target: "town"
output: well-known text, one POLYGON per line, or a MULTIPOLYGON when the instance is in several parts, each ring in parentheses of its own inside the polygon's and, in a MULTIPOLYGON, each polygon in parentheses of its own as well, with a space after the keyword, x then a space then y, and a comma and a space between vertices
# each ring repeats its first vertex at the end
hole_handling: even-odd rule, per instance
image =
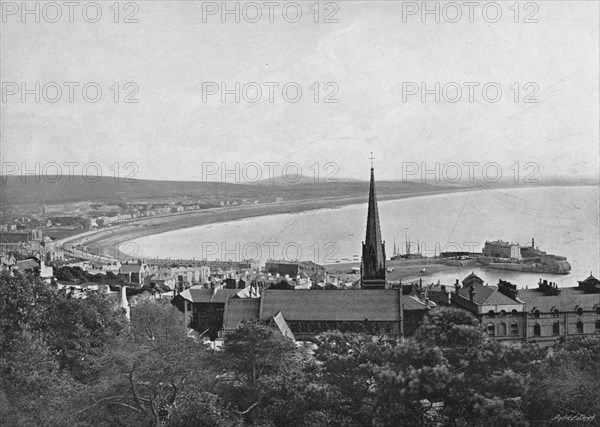
MULTIPOLYGON (((423 261, 420 254, 411 253, 407 243, 407 255, 395 255, 387 260, 380 229, 374 171, 371 167, 366 234, 360 267, 341 269, 336 266, 319 265, 311 261, 269 260, 263 265, 255 260, 223 261, 130 258, 123 261, 86 252, 81 246, 61 245, 44 234, 44 228, 34 228, 39 219, 29 218, 10 224, 10 230, 0 232, 2 268, 9 271, 34 270, 41 279, 82 298, 88 292, 103 291, 119 299, 118 305, 128 314, 131 306, 144 299, 169 299, 181 312, 182 324, 192 335, 214 347, 222 346, 225 335, 236 330, 238 324, 247 318, 257 318, 275 326, 286 336, 298 340, 309 339, 327 331, 338 330, 342 332, 361 331, 405 338, 419 328, 428 312, 444 306, 457 307, 477 317, 481 329, 489 338, 503 342, 534 342, 550 347, 560 338, 600 335, 600 281, 591 274, 568 287, 560 288, 543 277, 536 283, 514 284, 501 279, 497 284, 489 284, 473 273, 452 283, 424 283, 423 279, 409 281, 387 280, 386 276, 395 270, 385 265, 398 259, 423 261)), ((565 258, 548 255, 534 246, 526 247, 500 240, 486 243, 481 254, 441 254, 437 261, 451 264, 457 260, 486 259, 489 268, 492 261, 503 266, 516 264, 526 258, 557 259, 570 269, 565 258)), ((110 217, 117 221, 130 219, 134 215, 150 216, 199 209, 199 204, 160 207, 138 204, 131 207, 136 212, 87 219, 85 229, 110 224, 110 217)), ((64 219, 53 227, 51 218, 45 224, 51 233, 69 221, 64 219)), ((101 211, 100 206, 92 206, 94 210, 101 211)))

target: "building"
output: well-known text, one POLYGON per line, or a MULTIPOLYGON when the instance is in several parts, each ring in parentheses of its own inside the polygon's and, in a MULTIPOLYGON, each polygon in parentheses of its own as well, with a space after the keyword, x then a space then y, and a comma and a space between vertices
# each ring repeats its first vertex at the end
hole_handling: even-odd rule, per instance
POLYGON ((521 248, 519 244, 506 242, 501 240, 497 240, 492 242, 486 241, 484 245, 483 251, 483 255, 488 257, 509 259, 516 260, 521 260, 521 248))
MULTIPOLYGON (((286 336, 301 340, 310 338, 328 331, 357 332, 400 337, 412 334, 421 324, 425 315, 434 304, 429 304, 411 292, 411 286, 400 286, 395 289, 386 288, 385 265, 385 251, 381 237, 375 190, 374 171, 371 166, 371 174, 366 239, 363 243, 362 288, 357 290, 269 289, 271 285, 277 285, 286 276, 274 277, 267 273, 248 278, 252 285, 240 291, 236 289, 209 290, 194 287, 180 293, 172 301, 183 314, 183 324, 202 334, 209 334, 212 339, 234 331, 242 320, 249 318, 258 318, 280 331, 286 336), (251 293, 248 289, 256 289, 251 293)), ((300 266, 273 262, 268 267, 292 276, 300 273, 300 266)))
POLYGON ((150 273, 149 267, 145 263, 139 260, 135 263, 128 263, 122 264, 119 270, 118 277, 128 283, 134 283, 138 284, 143 285, 145 279, 150 273))
POLYGON ((577 287, 568 287, 560 288, 554 283, 540 279, 536 289, 517 289, 517 286, 507 281, 500 280, 497 286, 486 286, 479 277, 472 273, 464 279, 462 288, 458 283, 451 295, 451 305, 470 311, 479 319, 482 329, 488 337, 496 340, 514 342, 523 341, 536 342, 543 346, 552 346, 560 337, 567 338, 581 336, 600 336, 600 281, 591 275, 583 281, 579 281, 577 287))
POLYGON ((294 280, 296 280, 302 277, 307 277, 316 282, 325 280, 325 268, 322 266, 311 261, 297 261, 275 260, 268 260, 265 264, 265 271, 272 275, 288 276, 294 280))
POLYGON ((288 331, 297 339, 307 339, 328 331, 338 330, 342 332, 362 332, 398 336, 403 335, 411 335, 420 325, 429 308, 424 302, 410 295, 401 295, 400 289, 368 290, 265 290, 260 294, 256 292, 257 297, 243 298, 247 294, 246 290, 233 290, 225 289, 213 290, 193 287, 180 293, 171 301, 182 311, 185 326, 209 335, 213 339, 234 331, 240 322, 248 318, 258 318, 268 323, 275 322, 278 328, 288 331))
POLYGON ((527 310, 527 340, 537 342, 541 345, 550 346, 561 337, 567 338, 582 336, 600 336, 600 282, 591 274, 587 279, 578 282, 578 287, 566 287, 560 288, 554 283, 540 279, 536 289, 521 289, 516 291, 515 298, 524 302, 527 310))
POLYGON ((472 313, 478 319, 485 334, 490 338, 502 341, 525 341, 527 336, 527 316, 525 303, 501 293, 498 287, 484 284, 482 279, 472 273, 462 281, 462 286, 456 282, 454 291, 451 295, 451 304, 456 307, 464 309, 472 313))
POLYGON ((386 285, 385 250, 384 242, 382 241, 380 227, 375 187, 374 169, 372 164, 371 171, 369 194, 366 234, 365 240, 362 245, 361 276, 361 287, 364 289, 385 289, 386 285))

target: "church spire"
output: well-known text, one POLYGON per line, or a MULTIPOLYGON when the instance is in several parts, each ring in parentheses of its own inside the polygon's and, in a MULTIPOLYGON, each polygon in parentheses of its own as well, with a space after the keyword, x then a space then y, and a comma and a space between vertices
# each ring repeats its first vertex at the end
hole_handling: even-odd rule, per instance
POLYGON ((374 158, 371 152, 371 171, 369 195, 367 220, 366 235, 362 250, 362 272, 361 276, 362 287, 366 289, 384 289, 386 284, 385 255, 385 248, 381 236, 376 194, 373 162, 374 158))

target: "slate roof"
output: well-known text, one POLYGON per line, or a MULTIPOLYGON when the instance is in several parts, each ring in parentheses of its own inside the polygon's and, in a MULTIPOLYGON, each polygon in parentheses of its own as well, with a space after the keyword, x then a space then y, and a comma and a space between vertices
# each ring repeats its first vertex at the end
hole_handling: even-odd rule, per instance
POLYGON ((518 302, 499 292, 496 286, 487 286, 477 283, 472 283, 474 284, 462 288, 458 291, 459 295, 469 300, 470 296, 469 291, 472 285, 475 293, 473 302, 479 305, 512 305, 519 304, 518 302))
POLYGON ((25 259, 27 260, 17 261, 16 263, 16 267, 21 271, 30 270, 32 270, 41 266, 40 265, 38 261, 34 259, 25 259))
POLYGON ((229 298, 233 297, 237 293, 235 289, 219 289, 215 291, 208 289, 193 286, 185 290, 179 294, 183 298, 193 303, 223 303, 229 298))
MULTIPOLYGON (((399 302, 397 290, 362 290, 353 290, 264 290, 262 297, 263 301, 262 318, 269 318, 274 316, 280 311, 287 321, 363 321, 367 319, 371 321, 399 321, 399 302)), ((427 310, 426 306, 414 297, 403 296, 404 311, 419 310, 427 310)))
POLYGON ((243 299, 236 298, 228 300, 227 309, 224 315, 224 321, 223 328, 226 330, 234 330, 241 321, 247 318, 251 318, 256 317, 257 319, 259 315, 260 299, 256 298, 251 298, 243 299))
POLYGON ((527 304, 527 311, 531 312, 537 310, 543 313, 550 313, 553 308, 557 308, 560 312, 574 312, 578 306, 587 311, 595 309, 600 303, 600 294, 595 294, 585 293, 584 291, 574 287, 560 288, 562 294, 558 295, 551 295, 547 296, 542 292, 535 289, 519 289, 517 297, 527 304))
POLYGON ((142 264, 122 264, 119 270, 120 275, 121 274, 136 273, 140 272, 142 268, 142 264))

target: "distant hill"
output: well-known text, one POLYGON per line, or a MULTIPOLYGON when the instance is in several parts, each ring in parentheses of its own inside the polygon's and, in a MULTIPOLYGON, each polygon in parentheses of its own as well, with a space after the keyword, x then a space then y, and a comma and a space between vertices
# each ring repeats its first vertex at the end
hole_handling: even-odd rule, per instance
POLYGON ((261 180, 252 185, 269 186, 287 186, 311 184, 329 184, 353 182, 364 182, 368 181, 368 175, 366 180, 360 180, 348 178, 340 178, 336 177, 328 178, 326 175, 317 177, 304 175, 299 178, 293 175, 288 175, 274 176, 271 180, 267 179, 261 180))
POLYGON ((186 196, 212 198, 229 197, 234 198, 267 197, 271 195, 267 189, 256 186, 222 183, 170 181, 140 180, 133 182, 116 181, 111 177, 100 177, 97 182, 92 182, 82 176, 63 176, 58 179, 51 178, 54 182, 36 176, 27 176, 25 182, 16 176, 5 176, 0 184, 0 201, 8 205, 15 204, 36 203, 60 203, 96 200, 119 199, 130 200, 148 198, 162 198, 172 196, 186 196))
MULTIPOLYGON (((291 185, 276 184, 259 185, 199 182, 140 180, 133 182, 117 182, 111 177, 100 177, 97 182, 92 182, 82 176, 63 176, 59 179, 52 178, 53 183, 41 177, 29 176, 24 180, 16 176, 4 176, 0 184, 0 204, 4 206, 38 203, 45 204, 91 201, 102 201, 120 199, 128 201, 136 200, 186 196, 205 199, 260 199, 282 197, 286 200, 296 200, 328 197, 367 196, 369 182, 348 180, 330 183, 314 183, 311 179, 291 185)), ((432 191, 440 188, 439 187, 421 183, 407 183, 388 181, 377 182, 377 190, 380 195, 432 191)))
MULTIPOLYGON (((287 183, 282 177, 274 183, 263 181, 253 184, 239 184, 187 181, 138 180, 134 182, 117 182, 111 177, 102 177, 95 183, 81 176, 62 176, 58 180, 51 177, 54 182, 40 177, 28 176, 23 180, 17 176, 0 176, 0 207, 25 204, 53 204, 92 201, 155 199, 170 197, 189 197, 208 200, 241 199, 264 200, 282 196, 285 201, 333 197, 367 197, 369 182, 349 179, 341 179, 337 182, 313 182, 312 178, 307 177, 294 184, 287 183)), ((439 183, 433 184, 416 181, 377 181, 376 186, 378 195, 383 196, 389 195, 423 193, 437 191, 447 191, 472 188, 485 189, 519 187, 523 185, 507 179, 495 184, 480 181, 473 183, 439 183)), ((599 185, 596 179, 582 178, 554 177, 541 179, 537 185, 599 185)))

